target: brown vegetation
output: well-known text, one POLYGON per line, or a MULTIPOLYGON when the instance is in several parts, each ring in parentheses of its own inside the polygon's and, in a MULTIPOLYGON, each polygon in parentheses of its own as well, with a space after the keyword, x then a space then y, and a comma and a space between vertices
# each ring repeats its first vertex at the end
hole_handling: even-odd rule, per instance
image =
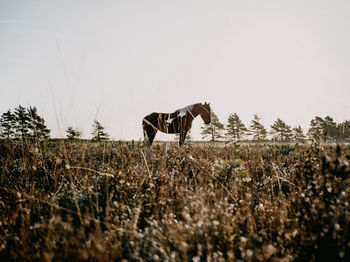
POLYGON ((229 146, 201 145, 181 147, 171 144, 158 144, 150 149, 143 149, 136 145, 120 142, 97 143, 87 142, 44 142, 39 145, 1 140, 0 148, 0 260, 60 260, 79 261, 88 260, 111 261, 126 259, 130 261, 218 261, 222 260, 267 261, 323 261, 331 257, 333 261, 350 261, 350 205, 350 146, 326 147, 318 145, 253 145, 237 147, 229 146))

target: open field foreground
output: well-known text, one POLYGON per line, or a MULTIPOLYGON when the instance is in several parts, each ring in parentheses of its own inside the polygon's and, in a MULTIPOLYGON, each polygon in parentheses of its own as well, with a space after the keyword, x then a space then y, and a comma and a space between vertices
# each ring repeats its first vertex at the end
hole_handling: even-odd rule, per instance
POLYGON ((179 147, 173 144, 156 144, 151 150, 120 142, 99 143, 83 142, 49 142, 36 145, 10 141, 0 141, 0 261, 7 261, 63 261, 119 261, 124 259, 131 261, 350 261, 350 146, 328 147, 320 145, 256 145, 232 146, 198 145, 179 147))

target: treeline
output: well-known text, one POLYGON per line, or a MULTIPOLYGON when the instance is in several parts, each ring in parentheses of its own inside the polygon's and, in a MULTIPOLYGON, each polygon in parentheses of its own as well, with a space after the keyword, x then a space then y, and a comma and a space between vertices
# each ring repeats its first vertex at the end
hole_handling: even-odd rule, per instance
MULTIPOLYGON (((221 123, 215 113, 211 110, 211 123, 202 127, 202 135, 203 139, 208 138, 212 141, 226 140, 231 141, 240 141, 251 140, 259 142, 267 141, 280 142, 298 142, 303 143, 307 141, 322 143, 337 142, 350 142, 350 121, 348 120, 341 123, 336 123, 330 115, 323 118, 317 116, 311 120, 309 128, 306 132, 302 129, 300 125, 292 127, 279 118, 270 126, 270 130, 267 130, 261 122, 261 118, 255 113, 249 127, 247 128, 236 113, 230 114, 227 120, 227 124, 221 123)), ((50 129, 48 129, 43 118, 39 116, 36 106, 26 108, 20 105, 12 111, 9 110, 1 115, 0 120, 0 138, 7 139, 30 140, 50 139, 50 129)), ((105 132, 104 128, 96 119, 92 125, 91 141, 105 141, 109 140, 109 134, 105 132)), ((66 135, 69 140, 73 140, 81 138, 82 132, 75 128, 69 126, 66 131, 66 135)))
POLYGON ((50 130, 45 126, 45 121, 42 117, 38 115, 37 109, 34 105, 34 107, 25 108, 20 105, 13 111, 9 110, 1 115, 0 122, 0 137, 10 139, 23 139, 38 140, 48 138, 50 137, 50 130))
POLYGON ((263 141, 284 142, 296 142, 303 143, 307 141, 328 143, 337 142, 350 142, 350 121, 348 120, 341 123, 336 123, 330 115, 323 118, 317 116, 311 120, 309 129, 305 132, 300 125, 293 127, 289 125, 284 121, 279 118, 270 126, 270 130, 267 130, 261 123, 261 118, 256 114, 254 114, 250 126, 247 128, 236 113, 230 114, 226 125, 222 124, 219 120, 216 114, 212 111, 211 114, 211 123, 202 127, 202 134, 203 138, 208 138, 212 141, 224 140, 235 141, 253 140, 259 142, 263 141))
MULTIPOLYGON (((0 120, 0 138, 5 139, 26 140, 37 141, 50 138, 50 129, 48 129, 43 118, 39 115, 36 107, 31 106, 27 108, 20 105, 12 111, 9 110, 1 115, 0 120)), ((104 131, 104 127, 95 119, 93 126, 92 136, 91 140, 96 141, 104 141, 109 140, 109 135, 104 131)), ((81 138, 82 132, 70 126, 66 131, 66 135, 69 140, 74 140, 81 138)))

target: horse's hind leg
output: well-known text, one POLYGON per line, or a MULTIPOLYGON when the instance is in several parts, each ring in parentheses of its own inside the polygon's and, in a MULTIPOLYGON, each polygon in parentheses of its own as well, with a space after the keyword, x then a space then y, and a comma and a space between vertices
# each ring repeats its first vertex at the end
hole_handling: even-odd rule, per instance
POLYGON ((156 130, 152 130, 152 131, 149 135, 149 145, 152 145, 154 139, 157 132, 156 130))

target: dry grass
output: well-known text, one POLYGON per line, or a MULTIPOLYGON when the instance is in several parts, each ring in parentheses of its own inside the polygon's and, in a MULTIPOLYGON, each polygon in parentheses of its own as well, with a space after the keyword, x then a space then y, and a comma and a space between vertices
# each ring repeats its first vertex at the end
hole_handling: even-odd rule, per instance
POLYGON ((350 146, 330 147, 300 145, 260 145, 236 147, 232 146, 199 145, 180 147, 173 144, 157 144, 150 150, 129 143, 51 142, 36 145, 0 140, 0 260, 23 260, 116 261, 125 259, 131 261, 240 261, 326 261, 331 256, 333 261, 349 261, 350 257, 350 166, 350 146))

